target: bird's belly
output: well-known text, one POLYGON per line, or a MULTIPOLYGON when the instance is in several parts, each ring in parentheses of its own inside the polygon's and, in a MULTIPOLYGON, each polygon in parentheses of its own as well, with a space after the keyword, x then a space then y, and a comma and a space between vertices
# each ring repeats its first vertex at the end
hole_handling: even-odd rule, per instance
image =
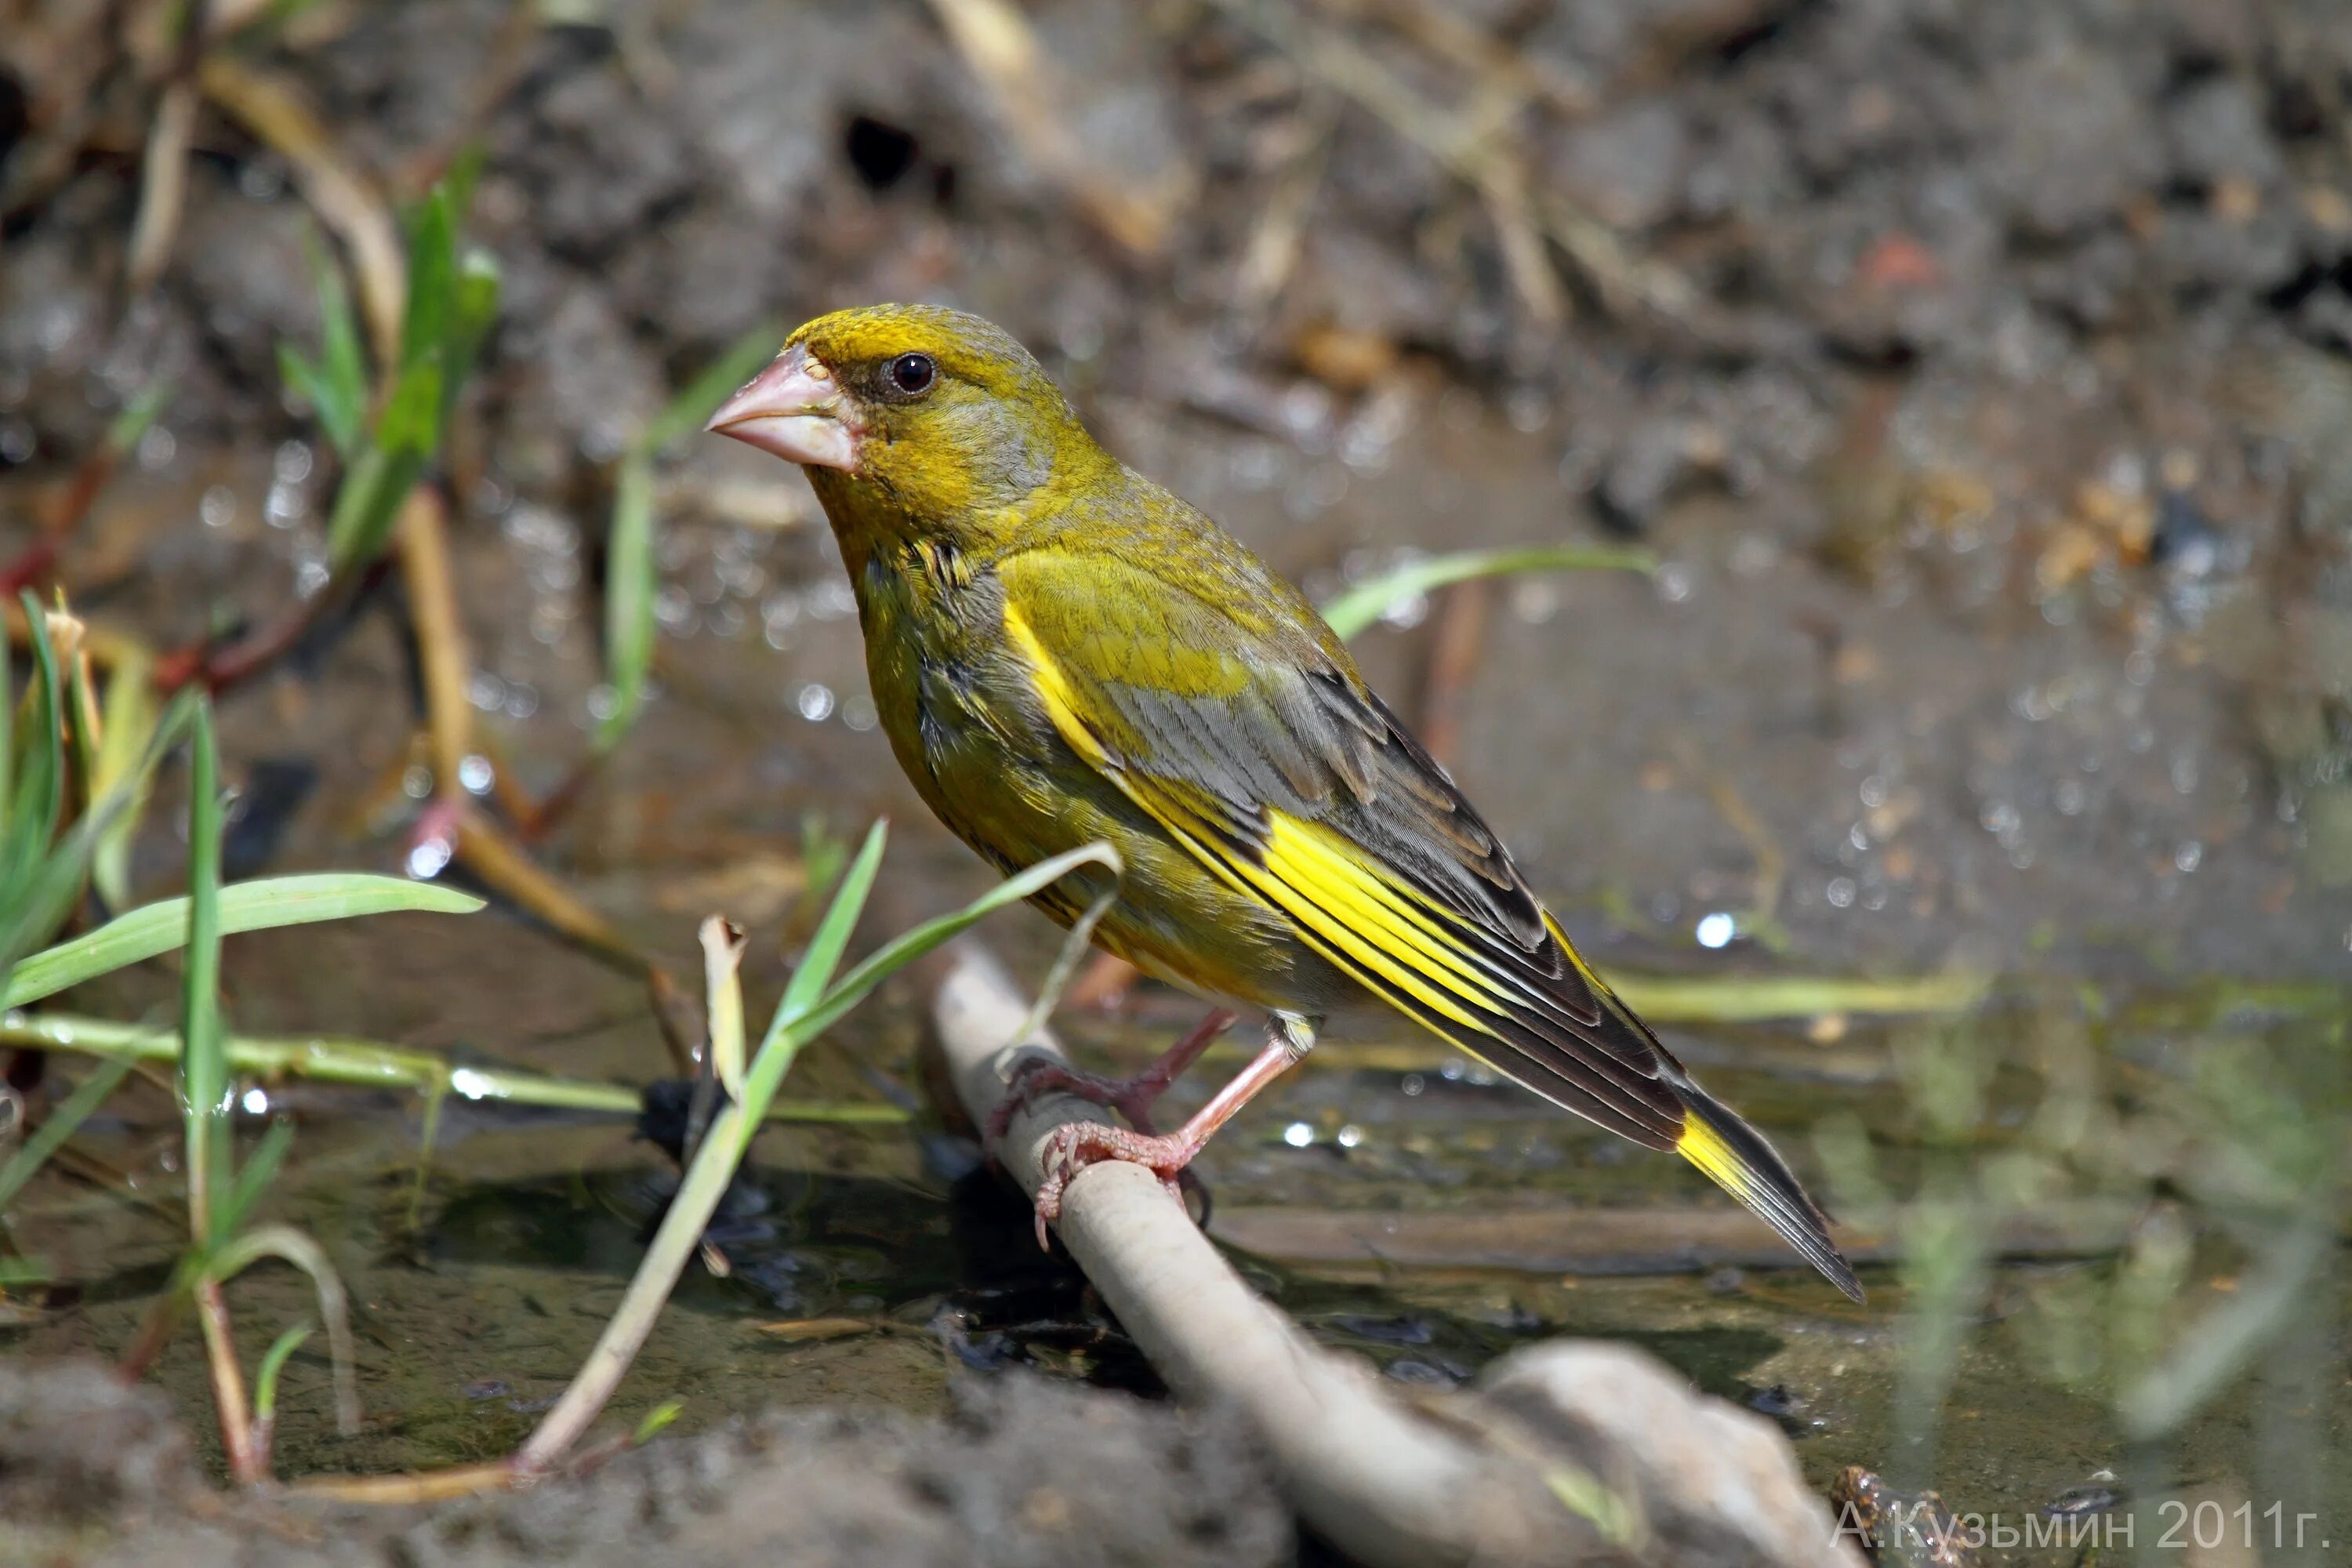
MULTIPOLYGON (((1119 896, 1094 931, 1095 942, 1154 976, 1213 999, 1320 1014, 1354 986, 1305 945, 1281 914, 1218 878, 1061 740, 1026 690, 1011 661, 929 656, 919 648, 869 659, 877 703, 902 766, 937 817, 986 859, 1008 875, 1089 843, 1108 842, 1121 856, 1119 896)), ((1111 884, 1107 871, 1090 866, 1076 871, 1031 900, 1059 923, 1071 925, 1111 884)))

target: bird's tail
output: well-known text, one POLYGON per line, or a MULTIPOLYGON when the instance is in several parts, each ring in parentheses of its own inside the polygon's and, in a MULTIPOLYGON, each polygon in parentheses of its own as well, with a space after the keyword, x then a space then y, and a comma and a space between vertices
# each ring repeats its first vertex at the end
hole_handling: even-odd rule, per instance
POLYGON ((1862 1303, 1864 1294, 1851 1266, 1828 1235, 1828 1219, 1804 1191, 1786 1163, 1755 1129, 1683 1075, 1670 1080, 1685 1110, 1685 1124, 1675 1145, 1679 1153, 1777 1231, 1795 1249, 1852 1300, 1862 1303))

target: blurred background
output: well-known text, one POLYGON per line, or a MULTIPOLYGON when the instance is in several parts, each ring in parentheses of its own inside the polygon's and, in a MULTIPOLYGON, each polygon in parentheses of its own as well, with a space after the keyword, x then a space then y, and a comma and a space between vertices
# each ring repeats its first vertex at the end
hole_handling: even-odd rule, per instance
MULTIPOLYGON (((239 1028, 335 1031, 600 1079, 667 1071, 656 1016, 709 909, 751 926, 753 983, 772 984, 847 842, 880 812, 897 825, 884 907, 930 913, 990 879, 919 808, 875 726, 848 584, 803 479, 699 427, 698 409, 824 309, 935 299, 997 319, 1036 352, 1109 447, 1220 519, 1321 600, 1423 556, 1492 545, 1610 546, 1635 570, 1521 572, 1391 599, 1357 644, 1368 671, 1464 781, 1596 964, 1646 978, 1669 1040, 1873 1237, 1864 1311, 1725 1225, 1699 1179, 1601 1140, 1415 1039, 1334 1040, 1203 1159, 1225 1239, 1318 1334, 1438 1385, 1539 1333, 1625 1334, 1783 1424, 1816 1486, 1858 1463, 1963 1510, 2095 1511, 2174 1498, 2315 1513, 2352 1541, 2343 1238, 2352 1192, 2345 986, 2352 914, 2352 31, 2334 0, 215 0, 208 5, 4 0, 0 26, 0 581, 50 591, 173 683, 219 693, 231 868, 399 868, 491 890, 509 915, 318 929, 232 948, 226 979, 239 1028), (422 297, 455 321, 417 430, 398 425, 422 297), (413 456, 421 489, 352 478, 413 456)), ((286 1390, 285 1463, 385 1469, 499 1450, 574 1363, 628 1269, 662 1164, 616 1124, 449 1108, 423 1186, 413 1099, 296 1085, 262 1097, 304 1123, 280 1195, 359 1282, 370 1429, 337 1438, 320 1379, 286 1390), (547 1328, 552 1281, 581 1321, 547 1328)), ((656 1339, 638 1409, 688 1389, 688 1424, 774 1402, 936 1408, 955 1362, 1149 1383, 1067 1276, 1031 1257, 946 1135, 832 1126, 767 1142, 766 1248, 656 1339), (775 1334, 780 1322, 888 1321, 910 1331, 775 1334)), ((45 1251, 82 1290, 0 1328, 11 1355, 118 1346, 162 1284, 172 1237, 132 1202, 177 1114, 152 1087, 90 1124, 100 1169, 44 1174, 45 1251)), ((795 1069, 794 1091, 909 1105, 917 1015, 904 998, 861 1013, 795 1069)), ((1185 1021, 1179 999, 1097 967, 1065 1019, 1083 1055, 1139 1061, 1185 1021)), ((172 771, 114 875, 131 895, 178 889, 172 771)), ((168 973, 117 976, 75 1005, 129 1017, 171 995, 168 973)), ((1035 973, 1053 936, 1025 915, 998 935, 1035 973)), ((201 1409, 188 1343, 156 1375, 201 1409)))

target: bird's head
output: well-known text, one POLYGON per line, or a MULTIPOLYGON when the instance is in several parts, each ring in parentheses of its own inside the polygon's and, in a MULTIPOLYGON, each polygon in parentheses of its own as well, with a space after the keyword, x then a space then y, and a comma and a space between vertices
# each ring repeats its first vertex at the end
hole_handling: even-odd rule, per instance
POLYGON ((803 466, 838 529, 853 521, 945 532, 988 527, 992 518, 1020 512, 1042 489, 1080 482, 1094 465, 1107 461, 1049 376, 1012 336, 982 318, 940 307, 893 304, 848 310, 820 317, 793 333, 779 356, 718 410, 707 427, 803 466))

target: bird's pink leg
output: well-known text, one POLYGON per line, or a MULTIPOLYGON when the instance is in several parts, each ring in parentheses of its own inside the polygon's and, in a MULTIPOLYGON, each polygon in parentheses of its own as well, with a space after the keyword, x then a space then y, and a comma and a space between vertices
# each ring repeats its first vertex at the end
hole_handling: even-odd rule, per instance
POLYGON ((1269 1028, 1267 1043, 1259 1055, 1178 1131, 1160 1137, 1092 1121, 1067 1122, 1051 1132, 1040 1157, 1045 1176, 1035 1196, 1036 1230, 1041 1247, 1047 1244, 1046 1226, 1061 1213, 1063 1194, 1073 1177, 1087 1165, 1107 1159, 1139 1163, 1159 1175, 1171 1194, 1181 1202, 1180 1177, 1207 1142, 1232 1117, 1311 1048, 1314 1034, 1302 1021, 1277 1017, 1269 1028))
POLYGON ((1217 1007, 1151 1065, 1129 1079, 1118 1079, 1084 1072, 1038 1055, 1024 1058, 1015 1066, 1005 1097, 991 1114, 983 1141, 992 1149, 1002 1140, 1013 1116, 1041 1093, 1057 1089, 1118 1110, 1138 1131, 1152 1133, 1150 1105, 1237 1019, 1234 1012, 1217 1007))

